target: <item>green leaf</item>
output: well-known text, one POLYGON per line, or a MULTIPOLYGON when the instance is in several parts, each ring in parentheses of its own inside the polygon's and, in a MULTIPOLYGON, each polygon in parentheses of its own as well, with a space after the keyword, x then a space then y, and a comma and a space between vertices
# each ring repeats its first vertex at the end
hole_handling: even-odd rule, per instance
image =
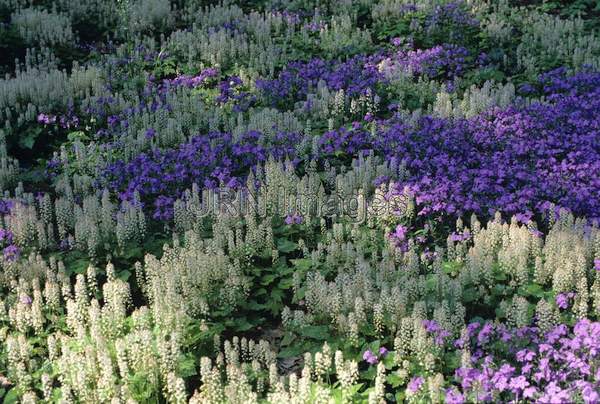
POLYGON ((26 136, 21 138, 20 138, 18 143, 20 147, 28 149, 32 149, 35 142, 36 138, 32 136, 26 136))
POLYGON ((117 278, 121 279, 122 281, 127 282, 131 275, 131 272, 128 270, 122 270, 118 272, 117 278))
POLYGON ((124 252, 123 257, 127 259, 129 259, 143 256, 143 251, 141 247, 137 246, 138 247, 131 247, 127 248, 126 252, 124 252))
POLYGON ((387 375, 386 379, 388 384, 393 388, 395 388, 402 385, 403 384, 405 380, 399 376, 398 375, 397 373, 392 373, 388 375, 387 375))
POLYGON ((255 327, 255 325, 249 322, 247 319, 243 317, 244 318, 239 318, 234 321, 234 330, 238 332, 242 332, 247 331, 255 327))
POLYGON ((73 131, 75 132, 71 132, 67 135, 67 139, 72 142, 76 141, 77 140, 87 140, 87 136, 86 136, 85 132, 81 131, 73 131))
POLYGON ((89 266, 90 262, 88 259, 82 258, 74 261, 69 265, 67 265, 67 269, 70 273, 77 274, 84 274, 89 266))
POLYGON ((442 264, 442 268, 446 274, 453 276, 457 275, 462 265, 461 263, 457 262, 445 262, 442 264))
POLYGON ((267 274, 261 277, 261 279, 260 284, 264 286, 271 284, 276 277, 276 275, 274 274, 267 274))
POLYGON ((20 395, 18 389, 14 387, 4 396, 3 401, 4 404, 9 404, 18 403, 19 401, 19 397, 20 395))
POLYGON ((283 291, 279 289, 275 289, 271 291, 271 295, 270 297, 272 301, 281 301, 283 297, 283 291))
POLYGON ((478 296, 477 290, 476 289, 471 287, 472 288, 468 288, 463 291, 463 301, 467 303, 469 303, 477 300, 478 296))
POLYGON ((288 333, 285 334, 280 343, 282 347, 283 346, 286 346, 291 344, 296 338, 297 337, 293 334, 288 332, 288 333))
POLYGON ((178 371, 180 377, 184 378, 196 375, 197 373, 195 365, 195 357, 190 354, 183 359, 183 360, 179 362, 179 366, 178 371))
POLYGON ((299 334, 305 337, 321 340, 326 340, 329 336, 329 330, 327 326, 306 326, 299 329, 299 334))
POLYGON ((286 290, 291 288, 293 285, 294 284, 293 279, 289 278, 285 279, 282 279, 279 283, 277 287, 280 289, 286 290))
POLYGON ((544 295, 544 291, 541 285, 533 283, 528 285, 527 284, 526 290, 525 288, 526 293, 532 296, 537 297, 541 297, 544 295))
POLYGON ((257 311, 258 311, 262 310, 266 308, 266 305, 264 304, 259 303, 255 300, 251 300, 246 303, 245 307, 250 310, 257 311))
POLYGON ((286 239, 280 239, 277 244, 277 248, 280 252, 287 253, 291 252, 297 249, 298 245, 294 242, 286 239))
POLYGON ((302 272, 309 270, 312 266, 312 259, 308 258, 303 258, 301 259, 297 259, 291 260, 291 261, 297 270, 304 271, 302 272))
POLYGON ((297 356, 302 355, 305 351, 306 353, 305 345, 303 344, 295 344, 290 346, 279 351, 278 356, 280 358, 288 358, 297 356))

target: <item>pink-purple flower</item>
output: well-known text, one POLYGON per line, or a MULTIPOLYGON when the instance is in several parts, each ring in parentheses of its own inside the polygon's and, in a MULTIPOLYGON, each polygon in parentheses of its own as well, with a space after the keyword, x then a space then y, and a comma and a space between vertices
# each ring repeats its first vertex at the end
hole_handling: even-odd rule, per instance
POLYGON ((418 377, 413 377, 408 384, 407 389, 412 393, 416 393, 421 387, 424 383, 424 378, 420 376, 416 376, 418 377))
POLYGON ((20 300, 22 304, 29 305, 32 303, 32 298, 30 296, 23 294, 25 295, 21 295, 20 300))
POLYGON ((21 251, 19 247, 13 244, 10 245, 4 248, 3 253, 4 258, 6 261, 13 262, 17 260, 20 256, 21 251))
POLYGON ((292 215, 287 215, 284 221, 287 225, 298 224, 302 224, 303 222, 303 217, 299 214, 296 213, 292 215))
POLYGON ((378 363, 378 359, 376 355, 375 356, 371 350, 366 350, 363 354, 363 360, 372 365, 376 364, 378 363))
POLYGON ((573 292, 570 292, 566 293, 561 293, 556 296, 556 302, 557 306, 561 309, 566 309, 569 307, 571 299, 575 298, 575 293, 573 292))
POLYGON ((40 123, 46 124, 50 124, 55 123, 57 118, 56 117, 55 115, 51 115, 43 113, 39 113, 37 117, 37 121, 40 123))

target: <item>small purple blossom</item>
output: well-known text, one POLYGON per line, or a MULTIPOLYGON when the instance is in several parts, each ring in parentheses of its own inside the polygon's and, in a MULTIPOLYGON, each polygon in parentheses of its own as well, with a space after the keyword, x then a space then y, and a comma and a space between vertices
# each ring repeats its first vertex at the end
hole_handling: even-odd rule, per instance
POLYGON ((32 302, 32 298, 30 296, 23 294, 25 295, 21 295, 20 300, 21 303, 26 305, 30 305, 32 302))
POLYGON ((420 376, 416 376, 418 377, 413 377, 408 384, 407 388, 409 392, 414 393, 416 393, 421 387, 424 383, 424 378, 420 376))
POLYGON ((0 228, 0 242, 6 242, 9 244, 11 244, 13 240, 13 233, 9 230, 4 229, 0 228))
POLYGON ((378 358, 370 351, 372 350, 366 350, 363 355, 363 360, 370 364, 371 365, 377 364, 378 362, 378 358))
POLYGON ((465 241, 471 238, 471 235, 469 231, 466 231, 462 233, 456 233, 454 232, 450 235, 450 239, 454 242, 460 242, 465 241))
POLYGON ((290 215, 286 216, 285 220, 284 220, 287 225, 300 224, 304 223, 303 222, 303 217, 299 214, 292 214, 294 215, 290 215))
POLYGON ((145 133, 144 135, 146 139, 152 139, 156 134, 156 133, 155 129, 151 128, 149 128, 145 131, 145 133))
POLYGON ((20 256, 21 251, 19 247, 13 244, 10 245, 4 248, 3 253, 4 258, 6 261, 13 262, 17 260, 20 256))
POLYGON ((567 292, 569 293, 561 293, 556 296, 556 302, 557 306, 561 309, 566 309, 568 308, 570 304, 570 300, 574 298, 576 293, 572 292, 567 292))
POLYGON ((515 219, 516 219, 518 223, 526 224, 530 222, 532 222, 531 221, 533 214, 532 212, 528 211, 524 213, 519 213, 515 215, 515 219))
POLYGON ((445 400, 446 404, 461 404, 465 403, 465 399, 463 395, 458 391, 454 388, 448 388, 445 392, 445 400))
POLYGON ((45 125, 55 123, 57 118, 56 117, 55 115, 50 115, 42 113, 40 113, 37 117, 37 121, 40 123, 47 124, 45 125))
POLYGON ((397 225, 394 232, 390 234, 390 237, 397 241, 403 241, 406 239, 407 231, 407 227, 399 224, 400 225, 397 225))

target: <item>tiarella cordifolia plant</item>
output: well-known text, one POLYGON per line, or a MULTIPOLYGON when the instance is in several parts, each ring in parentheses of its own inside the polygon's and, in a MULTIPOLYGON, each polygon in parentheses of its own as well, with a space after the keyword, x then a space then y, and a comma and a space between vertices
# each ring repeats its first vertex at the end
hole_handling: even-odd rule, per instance
POLYGON ((11 23, 14 24, 20 35, 28 45, 37 44, 44 46, 46 45, 67 44, 73 40, 73 34, 69 19, 66 15, 50 13, 46 11, 33 8, 21 9, 18 13, 11 15, 11 23))
POLYGON ((600 84, 597 12, 584 1, 509 2, 429 0, 287 0, 202 2, 197 0, 55 1, 0 0, 0 398, 1 402, 128 403, 341 403, 600 402, 598 343, 600 307, 600 84))

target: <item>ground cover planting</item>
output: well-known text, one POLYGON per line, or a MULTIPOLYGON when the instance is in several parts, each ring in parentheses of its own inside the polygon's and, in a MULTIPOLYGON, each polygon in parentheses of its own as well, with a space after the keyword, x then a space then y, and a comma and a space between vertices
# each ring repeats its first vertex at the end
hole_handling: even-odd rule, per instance
POLYGON ((600 8, 593 1, 303 0, 211 1, 199 0, 0 0, 0 315, 0 400, 5 403, 560 403, 600 403, 600 8))

